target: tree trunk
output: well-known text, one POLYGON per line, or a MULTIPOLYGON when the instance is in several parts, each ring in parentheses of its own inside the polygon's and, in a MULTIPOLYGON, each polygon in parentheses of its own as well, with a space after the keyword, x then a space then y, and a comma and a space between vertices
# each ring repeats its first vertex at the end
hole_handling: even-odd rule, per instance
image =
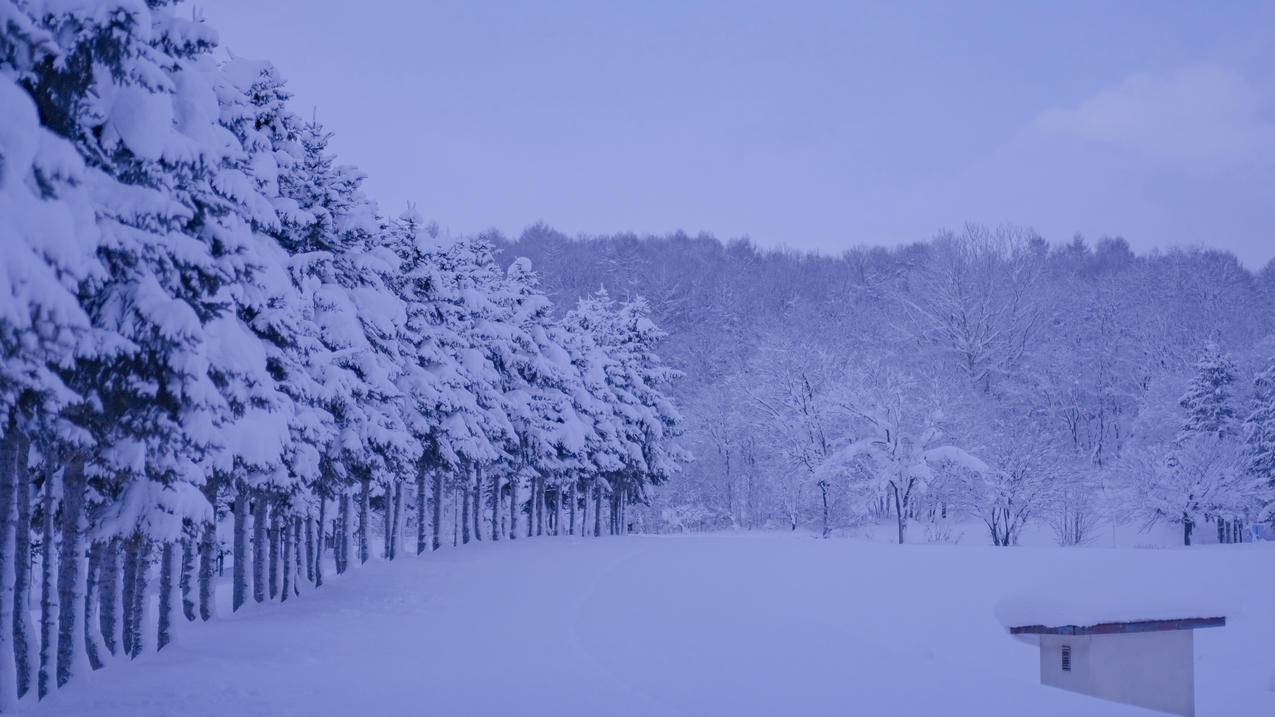
POLYGON ((100 574, 105 544, 101 541, 93 541, 90 545, 83 605, 84 615, 84 643, 89 666, 93 670, 100 669, 103 665, 100 648, 101 636, 100 619, 98 615, 100 574))
MULTIPOLYGON (((214 574, 217 545, 216 523, 215 519, 203 523, 201 527, 198 549, 198 584, 199 618, 203 621, 210 621, 215 613, 214 574)), ((214 503, 213 508, 214 517, 216 513, 216 507, 214 503)))
POLYGON ((17 696, 22 697, 30 690, 35 664, 35 653, 36 641, 29 614, 31 579, 31 530, 32 508, 31 481, 29 469, 29 441, 15 430, 13 434, 17 442, 14 459, 14 499, 16 506, 16 522, 14 526, 14 568, 13 625, 17 696))
POLYGON ((56 684, 56 651, 55 647, 58 603, 55 599, 55 579, 58 559, 55 541, 54 521, 60 471, 50 467, 46 475, 44 489, 42 519, 42 572, 40 635, 41 639, 37 696, 43 699, 56 684))
POLYGON ((126 611, 124 571, 126 559, 127 545, 124 538, 116 536, 111 539, 112 570, 113 576, 112 597, 114 608, 114 619, 109 622, 114 644, 118 646, 120 651, 115 654, 127 654, 124 650, 124 615, 126 611))
POLYGON ((533 495, 536 514, 536 535, 541 537, 544 533, 545 495, 545 482, 543 477, 537 477, 533 483, 533 495))
POLYGON ((556 487, 554 498, 553 525, 553 535, 561 535, 560 528, 561 524, 563 496, 564 492, 560 481, 556 487))
POLYGON ((569 519, 568 534, 574 536, 576 532, 577 504, 576 495, 576 489, 578 481, 571 479, 569 487, 569 519))
POLYGON ((470 492, 467 485, 462 484, 459 490, 462 502, 462 543, 467 545, 470 541, 470 492))
POLYGON ((305 569, 307 581, 313 584, 315 580, 314 565, 315 567, 314 534, 314 521, 307 511, 305 522, 305 569))
POLYGON ((303 531, 301 518, 297 516, 292 519, 292 536, 294 548, 294 556, 293 581, 294 595, 300 595, 300 584, 304 571, 304 567, 302 551, 302 535, 303 531))
POLYGON ((386 484, 384 497, 385 505, 385 550, 387 558, 391 560, 396 559, 396 539, 397 517, 394 486, 396 482, 392 481, 386 484))
POLYGON ((268 589, 269 597, 272 601, 277 597, 279 584, 279 560, 280 556, 279 545, 280 535, 278 513, 278 505, 271 506, 267 525, 268 546, 268 589))
POLYGON ((392 549, 393 517, 392 492, 390 484, 386 483, 384 488, 383 503, 384 507, 383 512, 383 558, 388 561, 393 559, 392 549))
POLYGON ((280 602, 286 602, 289 598, 293 587, 292 583, 293 547, 293 522, 290 517, 285 517, 281 522, 282 532, 281 537, 282 543, 281 550, 282 554, 281 563, 281 585, 280 602))
POLYGON ((119 609, 120 639, 123 654, 131 658, 133 654, 133 635, 131 622, 132 618, 133 595, 137 585, 137 555, 131 535, 129 538, 117 539, 121 545, 123 557, 120 597, 118 604, 119 609))
POLYGON ((518 500, 518 490, 521 480, 521 476, 516 472, 510 476, 510 527, 509 536, 510 540, 516 540, 518 531, 518 520, 520 512, 520 506, 518 500))
POLYGON ((197 620, 196 611, 196 599, 193 582, 193 575, 195 568, 195 548, 189 535, 183 535, 181 542, 182 555, 179 585, 182 599, 182 610, 186 621, 193 621, 197 620))
POLYGON ((86 489, 84 458, 76 457, 70 461, 64 473, 61 524, 61 561, 59 566, 58 587, 59 609, 58 662, 57 683, 60 688, 76 673, 87 671, 80 612, 83 602, 81 564, 83 560, 81 537, 84 531, 83 505, 86 489))
POLYGON ((196 587, 199 619, 203 621, 211 620, 215 613, 214 574, 218 569, 217 509, 223 479, 216 476, 210 476, 203 487, 203 492, 210 508, 210 514, 208 519, 195 526, 196 533, 186 539, 194 542, 193 548, 197 559, 196 574, 196 587))
POLYGON ((323 585, 323 558, 326 528, 326 497, 320 493, 319 498, 319 512, 315 542, 315 552, 313 565, 314 569, 314 583, 316 588, 323 585))
MULTIPOLYGON (((492 474, 490 490, 492 495, 491 502, 491 512, 490 533, 492 541, 499 541, 501 531, 500 522, 500 510, 502 502, 500 480, 498 471, 493 470, 492 474)), ((479 479, 481 482, 481 471, 479 479)))
POLYGON ((170 541, 165 541, 161 546, 160 587, 157 644, 157 651, 161 650, 172 641, 175 619, 174 552, 174 544, 170 541))
POLYGON ((529 489, 530 493, 528 503, 527 528, 526 535, 528 538, 533 537, 535 533, 536 517, 536 500, 538 489, 538 477, 533 476, 530 482, 529 489))
POLYGON ((148 582, 150 543, 144 535, 137 532, 130 541, 133 545, 135 568, 134 574, 135 586, 132 590, 129 621, 131 656, 135 657, 141 654, 144 648, 145 612, 146 597, 148 582))
POLYGON ((830 535, 829 515, 828 492, 828 482, 820 480, 818 484, 821 491, 822 503, 822 538, 827 539, 830 535))
POLYGON ((593 528, 594 537, 600 537, 601 533, 601 511, 602 491, 601 484, 595 478, 593 487, 594 495, 594 530, 593 528))
POLYGON ((348 492, 343 492, 341 499, 341 531, 340 546, 341 554, 340 558, 341 572, 349 570, 353 541, 352 530, 353 524, 352 515, 351 497, 348 492))
POLYGON ((393 531, 391 543, 391 551, 392 555, 396 560, 401 541, 401 535, 403 527, 403 483, 400 479, 394 482, 393 505, 393 531))
POLYGON ((370 557, 368 532, 369 528, 370 478, 364 478, 361 482, 361 487, 359 505, 359 519, 358 534, 359 548, 358 552, 360 564, 366 564, 370 557))
POLYGON ((332 548, 335 574, 341 574, 345 572, 344 553, 344 526, 348 518, 348 494, 341 493, 334 500, 334 508, 336 512, 332 522, 332 548))
POLYGON ((349 494, 343 492, 335 500, 336 514, 333 521, 333 543, 334 567, 336 575, 343 574, 345 570, 345 546, 344 535, 349 516, 349 494))
POLYGON ((268 508, 264 493, 259 490, 254 497, 253 504, 253 598, 258 604, 265 601, 267 588, 267 532, 268 508))
POLYGON ((432 478, 432 524, 431 528, 432 534, 432 549, 436 551, 441 548, 440 530, 442 497, 443 478, 442 471, 435 469, 432 478))
POLYGON ((247 600, 248 522, 248 499, 246 486, 239 484, 233 504, 234 528, 234 537, 233 542, 234 560, 232 580, 233 584, 233 590, 232 609, 237 612, 247 600))
POLYGON ((483 501, 482 490, 483 485, 481 477, 481 471, 476 468, 473 471, 473 531, 475 540, 480 541, 483 539, 481 530, 483 501))
POLYGON ((427 550, 429 545, 426 524, 426 470, 422 465, 418 465, 416 479, 416 502, 415 507, 417 540, 416 541, 416 555, 421 555, 427 550))
POLYGON ((113 655, 120 655, 119 626, 120 593, 119 556, 120 547, 118 538, 113 538, 103 543, 103 557, 100 570, 99 584, 100 600, 100 627, 107 650, 113 655))
POLYGON ((14 565, 18 562, 15 555, 15 542, 12 538, 16 520, 16 483, 20 478, 17 468, 19 439, 13 421, 10 420, 0 441, 0 711, 9 712, 17 701, 17 681, 9 682, 8 676, 14 673, 15 644, 10 641, 10 628, 13 624, 14 592, 9 573, 10 559, 14 558, 14 565))
POLYGON ((904 522, 905 518, 900 499, 898 486, 891 482, 892 495, 894 502, 894 506, 897 522, 897 528, 898 544, 904 544, 905 539, 904 528, 904 522))
POLYGON ((1191 544, 1192 534, 1194 525, 1190 517, 1184 514, 1183 521, 1183 528, 1184 546, 1190 546, 1191 544))

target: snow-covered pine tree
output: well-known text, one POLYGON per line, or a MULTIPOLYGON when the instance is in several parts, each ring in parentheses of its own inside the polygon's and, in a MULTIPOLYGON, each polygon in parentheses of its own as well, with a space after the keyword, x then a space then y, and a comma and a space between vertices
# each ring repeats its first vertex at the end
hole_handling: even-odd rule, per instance
MULTIPOLYGON (((473 381, 460 363, 462 347, 467 347, 467 338, 458 333, 461 327, 454 304, 455 278, 446 271, 435 232, 426 227, 415 210, 410 209, 386 226, 385 235, 400 261, 400 271, 389 283, 404 305, 405 321, 400 350, 401 362, 396 382, 403 395, 405 423, 422 450, 415 464, 416 550, 418 555, 438 541, 436 517, 434 521, 435 534, 431 540, 427 531, 426 506, 431 477, 441 481, 445 467, 458 461, 454 446, 460 446, 468 456, 494 458, 495 453, 482 442, 469 446, 475 435, 481 439, 481 432, 474 432, 473 420, 479 413, 474 395, 466 390, 473 381)), ((366 560, 367 497, 360 501, 360 559, 366 560)))
POLYGON ((36 67, 60 55, 52 35, 21 5, 4 0, 0 2, 0 155, 0 242, 4 248, 0 271, 0 413, 0 587, 0 711, 5 711, 31 687, 35 643, 27 608, 30 580, 31 483, 28 468, 33 442, 63 454, 86 449, 91 440, 70 414, 84 409, 80 396, 67 386, 60 374, 74 371, 77 352, 88 355, 103 349, 79 300, 79 286, 88 279, 102 276, 95 252, 100 240, 85 182, 87 171, 72 145, 42 126, 37 104, 26 88, 36 67))
POLYGON ((640 418, 630 422, 629 428, 641 450, 641 471, 637 476, 640 482, 628 490, 629 497, 645 502, 647 488, 660 485, 672 477, 687 455, 672 443, 682 433, 683 419, 667 392, 681 374, 664 363, 655 349, 665 334, 650 318, 650 308, 640 296, 620 303, 616 315, 618 361, 625 372, 627 390, 641 408, 640 418))
POLYGON ((1121 460, 1121 468, 1133 489, 1135 512, 1144 516, 1148 523, 1161 520, 1182 526, 1183 544, 1192 545, 1199 524, 1210 520, 1218 522, 1220 540, 1228 540, 1228 525, 1254 511, 1259 492, 1254 476, 1247 469, 1233 393, 1235 370, 1231 361, 1210 344, 1197 364, 1196 372, 1188 381, 1188 391, 1175 403, 1167 377, 1152 384, 1132 430, 1132 447, 1121 460), (1182 428, 1173 435, 1167 428, 1180 419, 1182 428))
MULTIPOLYGON (((517 500, 517 451, 514 429, 505 407, 509 372, 501 357, 507 355, 512 332, 493 296, 504 277, 493 257, 490 243, 482 236, 435 247, 432 251, 438 279, 437 291, 430 305, 440 347, 447 361, 439 375, 447 396, 444 416, 440 417, 435 463, 431 465, 433 516, 431 545, 436 549, 440 542, 441 506, 445 482, 462 488, 463 505, 469 506, 472 495, 468 464, 482 469, 497 461, 505 464, 491 467, 493 475, 507 474, 513 502, 517 500)), ((464 521, 464 533, 472 528, 473 516, 464 521)), ((510 514, 512 536, 518 515, 510 514)))
MULTIPOLYGON (((403 401, 394 380, 399 370, 399 334, 405 319, 402 304, 386 283, 398 271, 398 258, 387 244, 373 204, 359 191, 363 176, 352 168, 337 165, 327 148, 331 134, 315 120, 296 129, 298 153, 292 165, 279 168, 280 193, 290 206, 282 210, 278 241, 290 256, 289 271, 304 297, 305 311, 318 329, 318 349, 310 354, 309 365, 322 399, 322 406, 334 417, 334 435, 322 448, 317 463, 320 475, 313 488, 322 498, 336 498, 360 488, 362 480, 394 480, 408 473, 419 450, 404 422, 403 401)), ((325 524, 319 523, 316 546, 324 547, 325 524)), ((314 558, 322 561, 322 549, 314 558)))
POLYGON ((1229 355, 1222 353, 1216 344, 1210 343, 1204 349, 1195 365, 1195 373, 1178 404, 1187 412, 1182 428, 1182 434, 1213 434, 1219 438, 1233 437, 1237 430, 1237 415, 1234 395, 1236 376, 1236 367, 1229 355))
POLYGON ((595 297, 584 297, 562 317, 557 328, 561 343, 574 369, 571 396, 574 410, 581 418, 583 448, 577 452, 566 471, 562 485, 569 523, 568 534, 584 534, 583 527, 576 522, 580 510, 580 498, 586 492, 594 475, 620 469, 621 465, 614 421, 615 415, 607 401, 611 394, 606 380, 605 367, 606 356, 595 340, 593 328, 597 321, 594 314, 597 303, 595 297))
POLYGON ((615 302, 603 290, 578 305, 571 319, 587 327, 593 334, 592 342, 600 353, 597 362, 605 379, 606 392, 604 396, 612 416, 607 434, 616 445, 614 458, 618 466, 601 472, 602 480, 593 486, 595 530, 598 525, 602 494, 607 495, 611 531, 621 533, 627 531, 626 506, 632 502, 645 503, 648 488, 666 481, 685 457, 671 442, 680 434, 682 420, 666 391, 680 374, 664 365, 655 350, 664 333, 649 319, 649 308, 640 297, 624 302, 615 302))
MULTIPOLYGON (((217 87, 223 125, 235 135, 244 151, 235 164, 254 190, 241 206, 253 233, 252 246, 258 270, 235 294, 236 317, 260 347, 260 352, 236 356, 242 390, 228 398, 233 416, 227 429, 223 452, 205 493, 215 502, 223 489, 266 507, 275 530, 259 534, 277 538, 282 544, 271 541, 273 570, 278 581, 280 548, 292 558, 295 529, 291 528, 309 504, 305 497, 307 488, 319 479, 319 449, 332 439, 332 416, 324 409, 324 390, 313 369, 326 355, 302 289, 290 272, 292 259, 278 241, 284 227, 278 215, 296 216, 296 203, 280 191, 280 172, 297 166, 303 158, 296 136, 300 123, 287 109, 289 95, 275 68, 271 64, 235 58, 219 68, 217 87)), ((201 553, 201 604, 210 606, 211 590, 213 525, 205 525, 201 553)), ((247 519, 236 520, 236 540, 246 546, 247 519)), ((246 580, 246 570, 236 569, 240 581, 246 580)), ((239 595, 246 595, 246 585, 237 585, 239 595)), ((201 608, 201 613, 207 620, 211 609, 201 608)), ((292 583, 286 566, 282 578, 292 583)))
POLYGON ((491 291, 501 326, 506 326, 501 343, 493 343, 493 363, 501 372, 504 410, 513 428, 513 439, 507 443, 507 453, 515 458, 507 468, 510 478, 511 522, 515 523, 523 509, 516 496, 521 482, 527 482, 527 535, 542 535, 555 529, 556 514, 560 509, 558 498, 573 472, 581 466, 588 443, 589 421, 578 411, 574 394, 583 389, 570 353, 564 345, 569 336, 552 316, 552 305, 539 287, 539 280, 526 258, 513 261, 491 291))
MULTIPOLYGON (((223 390, 236 391, 245 378, 214 346, 250 347, 254 338, 240 327, 232 310, 238 288, 250 281, 255 268, 248 217, 265 205, 238 166, 243 148, 222 125, 210 51, 216 35, 199 21, 177 18, 165 2, 146 5, 118 4, 68 6, 43 17, 61 43, 59 61, 38 64, 26 82, 46 125, 74 142, 91 169, 105 277, 82 287, 95 326, 120 335, 113 355, 82 363, 72 380, 102 408, 93 425, 102 449, 91 456, 95 493, 106 499, 93 513, 101 516, 98 538, 127 537, 128 561, 143 560, 152 541, 160 542, 162 605, 174 607, 173 549, 188 522, 206 519, 208 503, 196 489, 204 483, 205 461, 219 449, 220 430, 230 413, 223 390), (105 72, 87 72, 89 66, 104 59, 114 64, 105 72)), ((63 561, 59 683, 69 678, 82 630, 76 628, 81 547, 68 516, 64 550, 76 559, 63 561)), ((137 628, 141 599, 125 607, 133 655, 143 642, 137 628)), ((144 595, 148 564, 130 565, 131 595, 144 595)), ((81 492, 77 470, 66 471, 68 502, 81 492)), ((161 614, 161 645, 171 638, 172 614, 161 614)), ((104 609, 102 622, 112 625, 117 616, 104 609)))
POLYGON ((1267 519, 1272 518, 1271 514, 1275 508, 1275 359, 1271 359, 1254 378, 1254 387, 1252 409, 1242 425, 1242 438, 1244 446, 1245 469, 1256 481, 1255 488, 1259 490, 1267 519))
POLYGON ((1233 360, 1211 341, 1206 345, 1195 366, 1195 372, 1178 404, 1187 413, 1173 451, 1167 459, 1167 470, 1185 479, 1193 487, 1190 494, 1200 509, 1200 516, 1184 515, 1184 542, 1190 544, 1191 534, 1199 519, 1211 519, 1217 522, 1219 540, 1226 543, 1230 534, 1228 525, 1248 510, 1246 503, 1251 497, 1243 482, 1243 469, 1237 464, 1239 449, 1237 445, 1241 427, 1235 391, 1237 369, 1233 360), (1220 452, 1199 443, 1210 440, 1226 444, 1220 452), (1208 470, 1197 476, 1201 457, 1208 457, 1208 470))

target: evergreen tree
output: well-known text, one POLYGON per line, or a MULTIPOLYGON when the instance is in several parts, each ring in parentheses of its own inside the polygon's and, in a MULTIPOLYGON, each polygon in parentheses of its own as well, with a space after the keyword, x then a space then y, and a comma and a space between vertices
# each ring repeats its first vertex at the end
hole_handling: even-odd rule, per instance
MULTIPOLYGON (((324 407, 333 419, 333 435, 319 453, 316 489, 322 512, 324 498, 345 496, 366 481, 379 480, 389 485, 408 474, 419 451, 404 420, 402 396, 395 382, 401 366, 400 336, 406 317, 402 303, 388 284, 398 271, 399 259, 388 245, 373 205, 361 192, 362 175, 354 168, 337 165, 327 148, 331 135, 317 122, 308 122, 296 130, 298 152, 292 165, 280 168, 280 192, 291 205, 283 214, 277 239, 290 256, 289 269, 304 298, 305 310, 317 328, 318 350, 308 359, 324 407)), ((319 525, 320 547, 325 526, 319 525)))
POLYGON ((576 332, 588 335, 578 350, 587 356, 580 364, 581 380, 588 387, 593 403, 582 411, 591 417, 598 443, 589 460, 603 481, 594 480, 588 488, 598 505, 603 492, 609 495, 612 531, 622 532, 628 529, 624 514, 628 504, 646 502, 648 488, 666 482, 686 456, 671 443, 681 432, 681 417, 665 393, 680 374, 664 365, 656 353, 656 347, 664 335, 649 318, 647 304, 640 298, 617 303, 603 290, 581 301, 564 321, 576 332))
MULTIPOLYGON (((231 288, 252 274, 241 227, 219 176, 227 154, 235 150, 217 124, 218 105, 207 76, 215 34, 201 23, 177 18, 164 3, 66 6, 41 18, 60 43, 58 56, 38 63, 24 80, 46 126, 72 142, 89 166, 104 274, 80 285, 93 325, 113 335, 112 350, 81 362, 67 380, 93 405, 92 432, 101 450, 52 456, 65 466, 63 552, 79 554, 85 507, 102 514, 98 536, 127 535, 138 549, 129 551, 129 560, 145 559, 150 539, 165 545, 178 538, 183 521, 204 516, 205 501, 189 498, 185 487, 202 484, 201 462, 213 447, 226 407, 212 376, 207 329, 225 314, 231 288), (95 482, 97 505, 84 506, 85 480, 95 482)), ((60 609, 58 683, 64 683, 78 668, 84 631, 76 628, 82 596, 80 560, 63 560, 59 577, 60 609)), ((125 621, 140 646, 139 603, 125 612, 125 621)), ((130 565, 135 590, 144 589, 148 565, 130 565)))
MULTIPOLYGON (((285 551, 292 558, 296 531, 289 528, 309 509, 306 488, 319 479, 319 451, 332 437, 332 417, 324 408, 323 388, 312 369, 325 354, 302 288, 291 275, 291 258, 280 244, 281 219, 297 206, 280 192, 280 172, 298 165, 301 148, 295 137, 300 122, 287 110, 288 93, 275 68, 267 63, 236 59, 221 67, 219 91, 222 125, 235 134, 245 151, 236 162, 263 201, 244 206, 253 234, 253 245, 259 268, 252 282, 244 284, 236 294, 236 315, 261 347, 261 352, 238 357, 240 370, 251 378, 238 383, 245 388, 230 399, 234 419, 212 479, 204 492, 214 504, 222 492, 265 506, 285 551)), ((201 549, 200 586, 201 606, 210 604, 214 531, 211 523, 204 527, 201 549)), ((236 537, 246 553, 247 510, 236 511, 236 537)), ((236 563, 236 609, 246 594, 247 572, 236 563)), ((207 620, 212 610, 203 606, 200 614, 207 620)), ((285 565, 284 578, 292 582, 285 565)))
POLYGON ((1234 386, 1236 379, 1236 367, 1231 358, 1221 352, 1215 344, 1208 344, 1195 365, 1195 374, 1178 404, 1187 412, 1181 433, 1213 434, 1219 438, 1226 438, 1235 436, 1237 418, 1234 397, 1234 386))
MULTIPOLYGON (((386 225, 386 238, 402 263, 390 284, 405 307, 405 321, 400 350, 402 361, 396 382, 405 400, 404 419, 421 451, 415 465, 416 551, 419 555, 437 541, 437 516, 431 521, 425 508, 432 478, 441 482, 443 473, 450 466, 458 467, 464 459, 478 465, 498 457, 481 427, 482 410, 477 400, 481 393, 492 399, 480 376, 489 367, 480 362, 462 363, 471 344, 458 306, 460 301, 454 267, 446 261, 435 234, 412 209, 386 225), (431 540, 427 527, 433 521, 435 533, 431 540)), ((360 542, 366 543, 366 517, 360 517, 360 542)), ((367 499, 362 498, 359 511, 365 512, 367 499)))
POLYGON ((92 440, 74 415, 85 412, 84 399, 63 378, 75 370, 77 360, 106 350, 80 302, 79 285, 103 274, 95 253, 100 241, 86 184, 88 172, 71 144, 42 126, 37 106, 22 84, 30 81, 35 68, 58 54, 51 34, 20 6, 5 0, 0 1, 0 218, 0 244, 4 254, 0 266, 0 434, 0 710, 6 710, 31 687, 35 642, 27 608, 30 583, 31 479, 29 469, 33 445, 62 454, 87 450, 92 440))
POLYGON ((1275 360, 1271 360, 1254 379, 1253 409, 1243 424, 1243 437, 1246 469, 1265 489, 1264 493, 1268 503, 1275 498, 1275 360))
MULTIPOLYGON (((452 485, 468 496, 477 477, 468 475, 469 470, 501 460, 510 495, 509 536, 515 536, 519 515, 517 509, 521 472, 528 459, 518 442, 507 408, 507 391, 513 383, 507 358, 511 355, 515 328, 510 325, 494 295, 503 279, 488 241, 480 236, 439 247, 435 255, 440 279, 438 300, 433 304, 438 321, 454 329, 439 335, 448 339, 444 347, 453 366, 454 397, 459 399, 440 426, 438 454, 452 477, 452 485)), ((433 488, 436 527, 444 480, 442 466, 435 472, 433 488)))

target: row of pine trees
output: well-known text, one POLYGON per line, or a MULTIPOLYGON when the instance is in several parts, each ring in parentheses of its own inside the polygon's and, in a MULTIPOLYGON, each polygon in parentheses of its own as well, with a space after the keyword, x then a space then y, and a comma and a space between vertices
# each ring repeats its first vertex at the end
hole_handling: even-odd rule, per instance
POLYGON ((665 393, 675 375, 653 351, 661 336, 640 299, 617 300, 599 292, 566 312, 555 312, 525 259, 502 268, 481 238, 447 242, 412 211, 388 218, 361 192, 362 174, 335 161, 324 126, 293 114, 286 85, 271 64, 216 55, 217 36, 200 18, 181 18, 166 0, 0 0, 0 470, 0 710, 29 695, 43 696, 87 670, 170 643, 180 622, 213 620, 223 541, 232 544, 232 608, 269 599, 288 600, 322 583, 327 565, 340 572, 367 560, 378 532, 385 559, 398 555, 406 526, 415 525, 415 553, 439 548, 443 503, 460 501, 462 539, 540 534, 624 532, 627 508, 676 469, 679 416, 665 393))

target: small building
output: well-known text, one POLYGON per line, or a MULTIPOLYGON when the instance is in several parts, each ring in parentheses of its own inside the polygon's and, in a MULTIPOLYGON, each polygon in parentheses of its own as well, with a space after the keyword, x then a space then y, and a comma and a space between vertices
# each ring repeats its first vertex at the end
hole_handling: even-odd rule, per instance
POLYGON ((1225 617, 1206 617, 1097 623, 1089 625, 1029 625, 1009 626, 1010 634, 1039 639, 1040 679, 1043 684, 1103 699, 1189 717, 1195 715, 1194 672, 1194 629, 1225 626, 1225 617))

